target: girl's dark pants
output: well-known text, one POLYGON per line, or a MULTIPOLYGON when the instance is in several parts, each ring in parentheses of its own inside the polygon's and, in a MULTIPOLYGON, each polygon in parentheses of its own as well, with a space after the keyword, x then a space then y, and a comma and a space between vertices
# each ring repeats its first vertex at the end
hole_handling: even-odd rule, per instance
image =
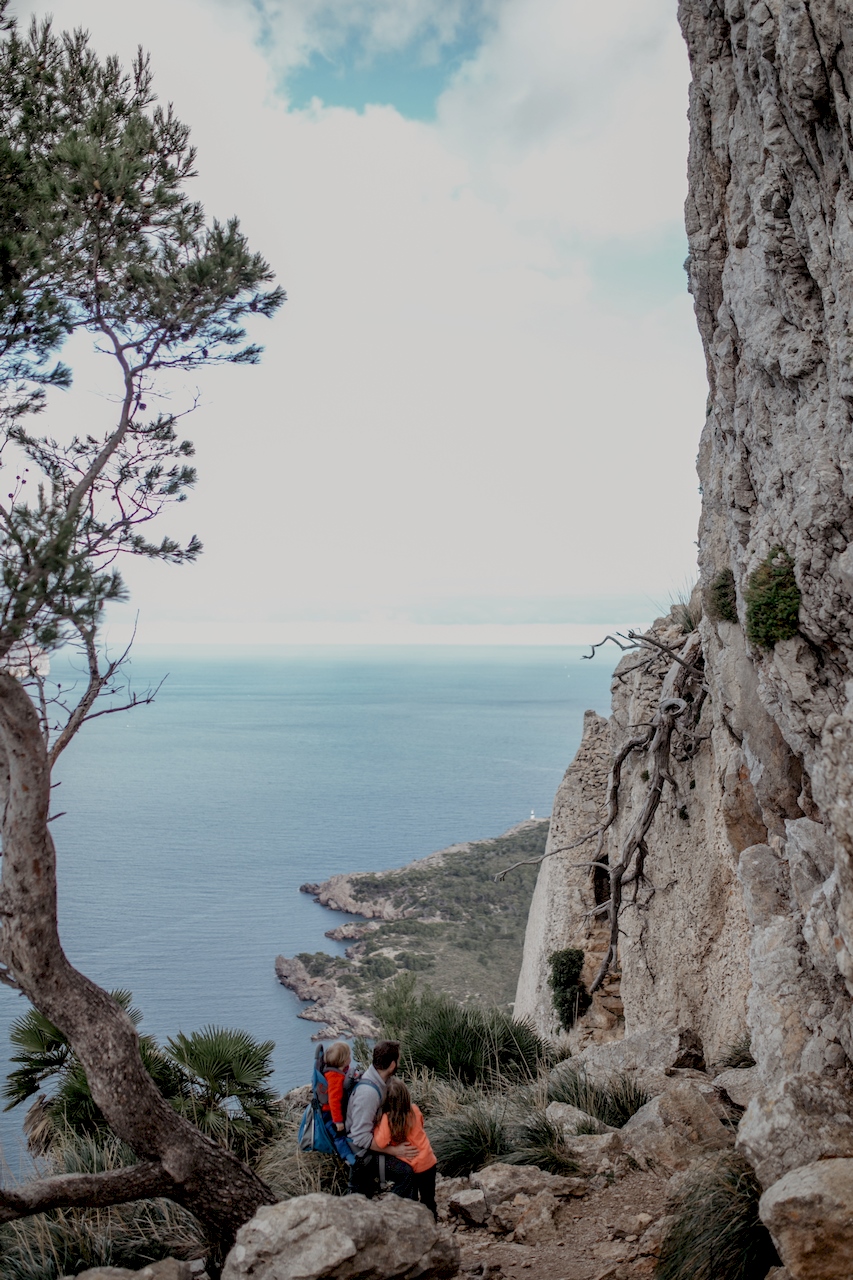
POLYGON ((436 1177, 437 1165, 423 1172, 414 1174, 414 1183, 411 1198, 417 1199, 429 1209, 437 1221, 437 1210, 435 1189, 436 1185, 436 1177))
MULTIPOLYGON (((372 1152, 357 1158, 355 1164, 351 1166, 348 1189, 348 1194, 362 1194, 371 1199, 378 1192, 378 1155, 372 1152)), ((393 1193, 403 1198, 414 1198, 413 1180, 416 1176, 409 1164, 390 1155, 385 1155, 386 1177, 393 1182, 393 1193)), ((433 1178, 433 1196, 434 1194, 434 1176, 433 1178)))

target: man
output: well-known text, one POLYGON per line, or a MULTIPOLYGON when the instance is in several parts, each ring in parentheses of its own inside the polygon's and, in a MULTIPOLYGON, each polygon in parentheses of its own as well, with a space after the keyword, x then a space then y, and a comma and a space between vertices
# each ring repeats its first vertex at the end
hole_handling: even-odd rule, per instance
MULTIPOLYGON (((372 1062, 352 1091, 347 1108, 346 1125, 347 1137, 357 1160, 350 1170, 348 1194, 363 1194, 370 1199, 375 1193, 379 1151, 373 1139, 373 1132, 387 1089, 387 1081, 397 1072, 400 1050, 399 1042, 379 1041, 373 1049, 372 1062)), ((380 1152, 385 1157, 386 1175, 394 1184, 393 1193, 403 1198, 412 1198, 413 1186, 413 1172, 410 1163, 405 1162, 417 1157, 417 1151, 409 1142, 386 1148, 380 1152)))

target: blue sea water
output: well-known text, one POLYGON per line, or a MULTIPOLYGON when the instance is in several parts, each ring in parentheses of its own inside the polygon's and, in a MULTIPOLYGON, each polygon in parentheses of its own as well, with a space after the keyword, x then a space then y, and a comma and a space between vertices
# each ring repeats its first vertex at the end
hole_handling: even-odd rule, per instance
MULTIPOLYGON (((169 675, 153 704, 90 722, 59 763, 53 809, 65 814, 52 825, 58 851, 60 931, 70 961, 108 988, 128 987, 144 1015, 143 1028, 159 1038, 211 1024, 239 1027, 275 1042, 275 1084, 284 1091, 308 1076, 315 1025, 297 1018, 300 1005, 274 978, 275 954, 338 948, 323 933, 340 921, 297 889, 339 871, 389 868, 461 840, 494 836, 526 817, 548 815, 557 785, 580 740, 584 709, 608 710, 612 660, 582 661, 580 648, 331 647, 227 650, 141 649, 133 654, 132 681, 138 691, 169 675)), ((20 1109, 0 1116, 0 1139, 6 1164, 16 1173, 23 1161, 20 1109)), ((15 992, 0 986, 0 1072, 6 1076, 9 1023, 28 1007, 15 992)), ((60 663, 53 666, 56 678, 69 679, 60 663)))

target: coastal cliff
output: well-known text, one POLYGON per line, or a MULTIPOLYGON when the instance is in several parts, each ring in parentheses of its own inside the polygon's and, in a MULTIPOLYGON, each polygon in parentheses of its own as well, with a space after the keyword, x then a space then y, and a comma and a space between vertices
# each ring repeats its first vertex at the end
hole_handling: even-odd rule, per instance
MULTIPOLYGON (((695 701, 687 713, 676 707, 669 774, 640 855, 644 862, 621 912, 617 974, 623 1017, 601 991, 570 1035, 576 1048, 643 1034, 663 1025, 691 1027, 712 1062, 748 1028, 759 1088, 739 1127, 738 1142, 765 1187, 760 1209, 792 1277, 843 1275, 853 1204, 853 1131, 850 1078, 853 1049, 853 282, 853 27, 848 6, 825 0, 682 0, 678 11, 691 63, 687 271, 707 363, 709 395, 698 464, 703 500, 699 539, 700 587, 691 602, 655 624, 652 634, 667 650, 657 665, 629 652, 615 673, 611 720, 588 716, 583 744, 558 793, 548 848, 558 850, 607 820, 608 776, 634 725, 664 717, 668 672, 689 660, 695 701)), ((516 1007, 553 1031, 546 980, 549 951, 571 945, 585 949, 589 982, 606 947, 596 872, 576 864, 591 854, 573 850, 545 859, 534 896, 516 1007)), ((648 796, 649 761, 640 749, 624 760, 616 816, 607 829, 600 856, 612 866, 648 796)))

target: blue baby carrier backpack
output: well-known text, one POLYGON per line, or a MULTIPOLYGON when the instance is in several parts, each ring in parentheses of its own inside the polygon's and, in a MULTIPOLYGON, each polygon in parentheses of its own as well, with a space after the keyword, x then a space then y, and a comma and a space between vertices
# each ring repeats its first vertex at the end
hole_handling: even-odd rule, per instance
MULTIPOLYGON (((328 1100, 328 1085, 324 1072, 338 1068, 326 1068, 323 1045, 319 1044, 316 1050, 311 1082, 312 1096, 304 1111, 298 1133, 298 1149, 304 1151, 315 1151, 338 1155, 351 1165, 355 1163, 356 1158, 345 1135, 337 1133, 330 1116, 321 1109, 328 1100)), ((359 1082, 358 1074, 348 1072, 345 1076, 343 1100, 343 1112, 345 1116, 350 1093, 359 1082)))

